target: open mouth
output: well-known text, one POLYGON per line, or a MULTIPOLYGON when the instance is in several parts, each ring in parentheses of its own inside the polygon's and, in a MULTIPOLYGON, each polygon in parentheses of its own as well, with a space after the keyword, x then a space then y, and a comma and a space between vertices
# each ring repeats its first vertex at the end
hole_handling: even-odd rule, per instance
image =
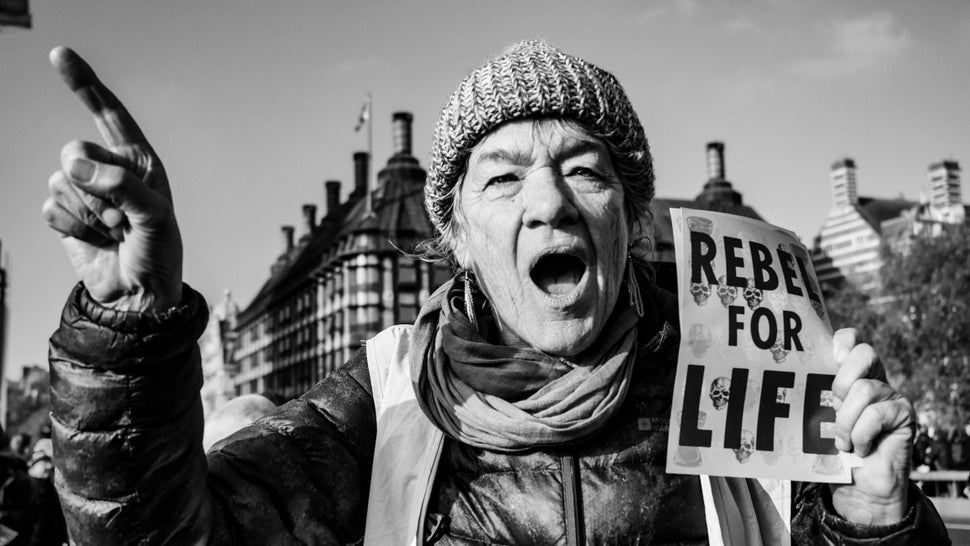
POLYGON ((531 278, 537 287, 548 294, 555 296, 561 296, 572 292, 580 283, 587 269, 585 261, 579 256, 569 253, 551 253, 541 257, 533 266, 530 273, 531 278))

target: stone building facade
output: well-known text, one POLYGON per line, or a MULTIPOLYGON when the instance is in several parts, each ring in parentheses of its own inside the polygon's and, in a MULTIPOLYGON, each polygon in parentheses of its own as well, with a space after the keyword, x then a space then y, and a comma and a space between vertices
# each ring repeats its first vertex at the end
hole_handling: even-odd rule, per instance
POLYGON ((203 373, 203 385, 200 392, 204 415, 208 416, 211 412, 235 396, 235 386, 233 380, 235 368, 232 362, 236 338, 235 327, 239 309, 232 297, 230 291, 226 290, 218 303, 210 306, 208 325, 198 341, 200 349, 203 373))
POLYGON ((883 264, 883 253, 887 247, 899 250, 915 236, 927 230, 937 230, 940 224, 965 222, 967 217, 967 206, 962 203, 962 195, 959 163, 949 160, 931 164, 927 172, 930 185, 929 195, 918 202, 901 198, 889 199, 862 196, 858 195, 857 166, 853 158, 842 158, 831 164, 830 179, 833 205, 814 242, 812 258, 820 283, 830 286, 848 282, 865 291, 877 291, 880 285, 879 275, 883 264))
POLYGON ((377 175, 376 186, 369 192, 367 153, 354 154, 355 188, 346 201, 340 202, 340 181, 325 181, 326 215, 317 223, 315 205, 303 205, 303 234, 295 241, 293 226, 282 226, 283 251, 271 269, 270 276, 249 305, 238 314, 234 355, 234 394, 269 393, 285 400, 298 396, 350 358, 364 340, 395 323, 412 323, 429 294, 451 275, 446 267, 412 259, 402 254, 433 233, 423 206, 423 188, 427 174, 411 152, 411 113, 393 113, 393 154, 377 175))

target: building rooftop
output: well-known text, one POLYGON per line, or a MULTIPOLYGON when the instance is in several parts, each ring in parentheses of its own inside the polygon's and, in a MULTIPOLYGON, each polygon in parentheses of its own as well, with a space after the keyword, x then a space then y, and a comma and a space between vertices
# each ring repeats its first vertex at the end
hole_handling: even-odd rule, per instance
POLYGON ((885 221, 901 216, 903 212, 918 206, 917 202, 899 198, 892 199, 878 198, 860 196, 858 198, 859 212, 866 221, 877 233, 881 233, 882 225, 885 221))

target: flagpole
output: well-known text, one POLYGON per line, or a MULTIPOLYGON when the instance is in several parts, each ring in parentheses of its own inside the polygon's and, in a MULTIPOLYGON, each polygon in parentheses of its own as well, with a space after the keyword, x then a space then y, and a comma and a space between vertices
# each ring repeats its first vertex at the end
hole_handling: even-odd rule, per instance
POLYGON ((373 189, 371 181, 372 177, 372 159, 373 155, 372 138, 372 128, 373 110, 372 93, 368 91, 368 104, 367 108, 368 114, 366 121, 368 130, 367 165, 367 183, 366 206, 366 213, 365 218, 374 215, 372 197, 373 189))

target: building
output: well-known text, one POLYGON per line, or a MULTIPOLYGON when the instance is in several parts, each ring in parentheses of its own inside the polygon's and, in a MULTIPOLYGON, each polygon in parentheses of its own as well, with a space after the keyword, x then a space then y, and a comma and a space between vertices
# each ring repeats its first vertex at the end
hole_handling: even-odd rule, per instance
POLYGON ((968 208, 962 203, 960 168, 956 161, 943 161, 929 165, 930 194, 928 199, 916 202, 901 198, 885 199, 859 196, 855 161, 851 158, 841 158, 831 165, 830 177, 833 205, 813 245, 813 261, 820 283, 831 286, 844 282, 848 282, 865 291, 874 291, 880 287, 879 273, 883 264, 882 252, 885 245, 898 250, 904 247, 912 238, 928 229, 938 232, 940 224, 965 222, 968 208))
POLYGON ((452 274, 445 267, 407 258, 399 249, 410 250, 433 232, 423 206, 423 187, 427 175, 411 152, 411 113, 397 112, 392 116, 393 154, 377 176, 376 187, 369 193, 367 153, 354 154, 355 188, 346 201, 340 202, 340 181, 325 181, 326 214, 318 224, 315 204, 303 205, 303 232, 295 242, 293 226, 282 226, 282 252, 271 270, 270 275, 251 303, 237 315, 236 338, 233 358, 236 369, 233 381, 235 394, 268 393, 287 399, 300 395, 351 357, 364 340, 395 323, 411 323, 432 291, 452 274))
POLYGON ((970 217, 970 207, 962 202, 961 171, 959 163, 950 159, 928 165, 928 177, 930 184, 929 195, 921 199, 919 206, 905 212, 902 217, 886 226, 887 236, 895 250, 904 250, 915 236, 922 234, 940 235, 942 225, 965 223, 970 217))
MULTIPOLYGON (((675 263, 673 230, 670 217, 670 208, 688 208, 727 213, 755 219, 762 220, 761 216, 751 207, 744 204, 742 194, 734 189, 726 177, 724 142, 709 142, 706 147, 708 178, 699 194, 693 199, 688 199, 657 197, 653 201, 654 215, 654 252, 653 261, 671 264, 675 263)), ((662 265, 658 264, 658 269, 663 269, 662 265)))
POLYGON ((232 298, 230 291, 226 290, 221 301, 210 307, 207 327, 199 339, 203 376, 203 385, 201 391, 204 415, 208 416, 214 410, 235 396, 235 386, 233 380, 235 369, 232 358, 236 336, 235 329, 239 308, 232 298))
POLYGON ((7 410, 8 404, 7 393, 5 356, 6 352, 7 312, 6 294, 7 284, 6 271, 3 266, 2 253, 0 251, 0 426, 7 426, 7 410))

